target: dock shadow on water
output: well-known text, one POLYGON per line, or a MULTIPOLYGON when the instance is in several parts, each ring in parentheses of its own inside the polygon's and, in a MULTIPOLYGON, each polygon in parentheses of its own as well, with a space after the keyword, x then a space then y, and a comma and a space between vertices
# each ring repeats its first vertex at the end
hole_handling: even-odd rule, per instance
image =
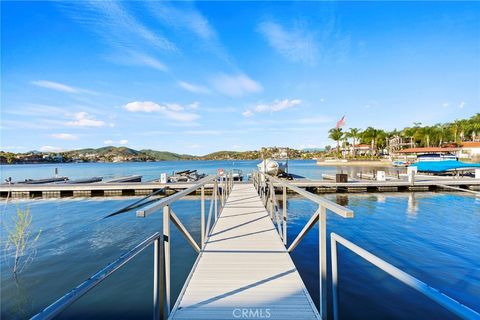
MULTIPOLYGON (((329 199, 354 210, 356 218, 345 220, 331 213, 327 214, 327 233, 335 232, 473 309, 480 310, 480 226, 480 202, 473 197, 452 193, 395 193, 369 194, 327 195, 329 199)), ((161 231, 162 215, 157 213, 144 218, 137 218, 133 209, 106 219, 98 219, 133 202, 138 198, 37 200, 10 202, 2 216, 2 221, 9 222, 18 205, 30 207, 33 231, 43 230, 38 242, 36 258, 20 273, 17 283, 2 262, 1 283, 1 319, 25 319, 35 314, 84 280, 155 232, 161 231)), ((344 248, 339 247, 340 315, 342 319, 455 319, 455 317, 431 301, 403 285, 344 248)), ((152 315, 153 267, 153 248, 146 250, 66 310, 60 317, 64 319, 150 319, 152 315)), ((291 255, 313 299, 318 307, 318 229, 314 227, 291 255)), ((171 229, 172 275, 172 303, 176 299, 197 255, 173 225, 171 229)), ((293 196, 287 203, 289 216, 288 234, 290 244, 316 209, 313 203, 293 196)), ((197 198, 175 202, 172 208, 196 240, 200 238, 200 202, 197 198)), ((7 238, 2 232, 2 245, 7 238)))

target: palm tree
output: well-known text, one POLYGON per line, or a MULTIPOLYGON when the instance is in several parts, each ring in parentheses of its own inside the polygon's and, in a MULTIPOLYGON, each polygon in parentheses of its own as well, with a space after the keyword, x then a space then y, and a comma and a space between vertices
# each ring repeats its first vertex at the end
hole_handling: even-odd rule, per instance
POLYGON ((378 133, 378 130, 372 127, 369 127, 363 131, 361 136, 362 140, 366 142, 371 144, 372 155, 372 157, 374 152, 375 154, 376 137, 378 133))
POLYGON ((347 137, 352 138, 353 142, 353 156, 355 159, 356 155, 356 142, 358 139, 361 133, 360 129, 356 128, 350 128, 348 132, 346 134, 347 137))
POLYGON ((404 137, 409 139, 410 141, 410 147, 414 147, 414 143, 413 139, 415 132, 416 129, 408 127, 403 129, 401 135, 404 137))
POLYGON ((458 143, 459 141, 459 134, 461 130, 461 125, 459 120, 455 120, 454 122, 450 124, 450 129, 453 135, 454 141, 454 142, 458 143))
POLYGON ((343 136, 343 132, 341 128, 333 128, 329 130, 329 138, 337 142, 337 155, 339 154, 340 150, 340 141, 342 140, 343 136))

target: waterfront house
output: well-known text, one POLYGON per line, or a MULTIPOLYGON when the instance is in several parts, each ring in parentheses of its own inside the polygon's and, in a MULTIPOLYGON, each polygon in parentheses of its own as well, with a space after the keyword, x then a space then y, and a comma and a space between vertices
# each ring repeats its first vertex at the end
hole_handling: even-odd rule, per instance
POLYGON ((350 156, 354 156, 354 151, 355 149, 355 155, 358 156, 370 156, 376 153, 375 152, 375 151, 370 144, 357 144, 354 148, 353 145, 346 145, 340 149, 341 152, 343 157, 350 156))
POLYGON ((476 160, 480 160, 480 142, 472 141, 465 141, 461 143, 461 145, 458 156, 461 158, 476 160))

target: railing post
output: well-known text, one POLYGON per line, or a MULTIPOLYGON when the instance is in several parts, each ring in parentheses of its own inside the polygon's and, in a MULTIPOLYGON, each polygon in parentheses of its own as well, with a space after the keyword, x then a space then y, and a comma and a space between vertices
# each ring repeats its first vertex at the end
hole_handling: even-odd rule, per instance
POLYGON ((216 221, 218 212, 218 202, 217 198, 218 192, 218 183, 217 179, 215 179, 214 186, 214 221, 216 221))
POLYGON ((224 204, 225 200, 224 202, 225 186, 225 177, 226 176, 222 177, 221 186, 221 192, 220 196, 221 208, 223 209, 224 204))
POLYGON ((201 248, 203 248, 205 241, 205 188, 203 185, 201 188, 201 248))
POLYGON ((273 201, 274 194, 274 190, 271 182, 270 181, 270 186, 271 190, 269 199, 270 205, 270 215, 273 222, 274 219, 274 199, 273 201))
POLYGON ((333 236, 332 238, 331 236, 331 258, 332 286, 332 291, 333 311, 332 309, 333 314, 333 318, 334 320, 338 320, 339 319, 338 308, 339 294, 338 296, 338 265, 337 261, 338 257, 337 252, 337 246, 336 241, 333 236))
POLYGON ((163 208, 163 233, 164 259, 165 273, 164 271, 165 277, 165 299, 166 303, 165 307, 167 316, 168 317, 170 310, 170 208, 168 205, 163 208))
POLYGON ((270 220, 271 218, 273 222, 273 209, 272 211, 273 203, 272 195, 273 189, 272 191, 272 186, 271 183, 268 187, 270 191, 270 194, 268 195, 267 202, 267 207, 270 214, 270 220))
POLYGON ((319 222, 319 265, 320 287, 319 295, 320 299, 319 306, 320 311, 320 315, 322 319, 327 319, 327 268, 326 235, 326 208, 320 204, 319 217, 318 224, 319 222))
POLYGON ((284 185, 283 190, 283 195, 282 199, 283 205, 282 215, 283 215, 282 221, 283 231, 282 229, 283 240, 285 247, 287 244, 287 189, 284 185))
POLYGON ((165 317, 165 308, 164 304, 165 298, 165 279, 163 271, 165 266, 165 260, 164 253, 163 240, 159 238, 154 240, 154 272, 153 295, 153 308, 154 306, 153 319, 156 320, 163 320, 165 317))

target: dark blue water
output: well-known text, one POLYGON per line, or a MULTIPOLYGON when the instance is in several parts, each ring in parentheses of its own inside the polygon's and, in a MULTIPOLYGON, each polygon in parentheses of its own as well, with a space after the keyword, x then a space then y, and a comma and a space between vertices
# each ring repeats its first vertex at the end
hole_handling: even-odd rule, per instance
MULTIPOLYGON (((473 197, 451 193, 414 193, 384 194, 328 195, 329 199, 354 209, 355 219, 344 219, 329 212, 327 221, 328 233, 335 232, 341 235, 466 305, 480 312, 480 202, 473 197)), ((11 257, 2 254, 1 275, 1 319, 23 319, 31 316, 148 236, 161 229, 161 214, 154 214, 146 218, 136 218, 132 211, 102 221, 97 219, 132 202, 133 198, 112 199, 35 200, 10 203, 2 210, 2 222, 8 226, 16 208, 30 208, 35 231, 43 230, 36 245, 36 256, 15 281, 8 267, 11 257)), ((452 315, 428 300, 344 249, 339 248, 340 306, 341 318, 348 319, 455 319, 452 315)), ((149 248, 127 265, 76 303, 63 314, 61 318, 92 319, 110 318, 123 319, 152 318, 152 255, 153 249, 149 248)), ((314 301, 318 303, 318 228, 313 228, 291 255, 314 301)), ((176 298, 197 255, 172 225, 172 299, 176 298)), ((289 217, 288 234, 291 242, 317 208, 312 202, 292 197, 288 202, 289 217)), ((173 209, 195 238, 199 240, 199 221, 200 203, 197 199, 174 202, 173 209)), ((3 249, 7 235, 3 230, 1 240, 3 249)))

